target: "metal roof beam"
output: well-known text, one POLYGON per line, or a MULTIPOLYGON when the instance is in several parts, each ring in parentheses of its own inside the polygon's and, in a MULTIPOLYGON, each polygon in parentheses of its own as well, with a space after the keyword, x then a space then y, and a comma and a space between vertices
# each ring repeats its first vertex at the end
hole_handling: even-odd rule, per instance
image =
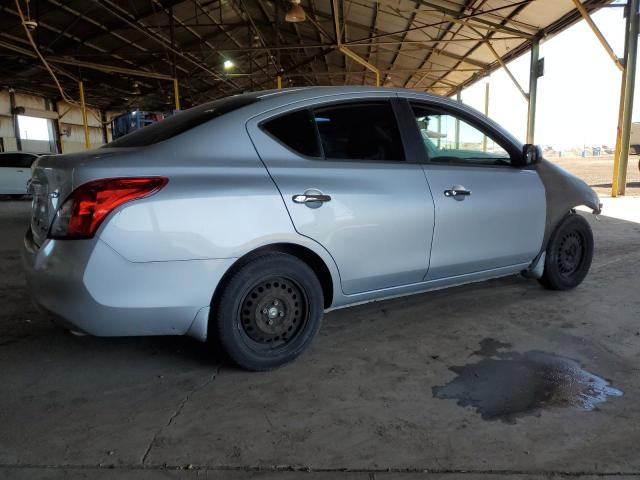
POLYGON ((593 21, 588 13, 579 0, 572 0, 581 15, 587 24, 591 29, 601 43, 607 53, 611 58, 620 71, 624 71, 624 67, 608 42, 597 26, 593 21))

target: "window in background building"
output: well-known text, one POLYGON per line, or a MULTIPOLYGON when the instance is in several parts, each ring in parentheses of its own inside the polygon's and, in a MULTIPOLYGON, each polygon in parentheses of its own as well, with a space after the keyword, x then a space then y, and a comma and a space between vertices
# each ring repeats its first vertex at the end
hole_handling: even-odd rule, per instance
POLYGON ((50 141, 50 137, 49 120, 44 118, 40 118, 22 115, 18 115, 18 121, 20 133, 20 138, 24 140, 33 140, 50 141))

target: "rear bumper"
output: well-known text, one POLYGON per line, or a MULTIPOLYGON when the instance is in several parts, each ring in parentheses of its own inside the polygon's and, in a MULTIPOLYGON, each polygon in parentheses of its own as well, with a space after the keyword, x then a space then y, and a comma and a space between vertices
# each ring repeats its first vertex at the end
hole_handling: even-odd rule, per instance
POLYGON ((54 321, 67 328, 98 336, 179 335, 188 333, 199 311, 209 305, 216 286, 234 259, 218 259, 162 262, 129 262, 100 239, 80 240, 46 240, 39 249, 28 232, 24 239, 23 261, 28 287, 32 297, 39 307, 53 315, 54 321))

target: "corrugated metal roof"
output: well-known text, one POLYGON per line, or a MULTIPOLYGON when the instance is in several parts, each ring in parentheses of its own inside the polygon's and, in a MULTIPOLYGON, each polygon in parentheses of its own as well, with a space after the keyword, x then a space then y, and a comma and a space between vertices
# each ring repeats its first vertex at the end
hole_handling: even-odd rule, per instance
MULTIPOLYGON (((29 16, 40 24, 33 34, 40 49, 56 68, 58 76, 70 94, 77 97, 77 79, 84 78, 89 103, 108 108, 123 108, 133 104, 147 108, 167 108, 172 102, 172 82, 159 78, 146 78, 134 72, 179 78, 184 106, 243 91, 274 87, 276 72, 283 72, 284 85, 315 85, 374 84, 374 75, 336 50, 332 0, 301 0, 308 17, 303 23, 286 23, 283 18, 290 3, 286 0, 105 0, 30 0, 29 16), (90 64, 126 69, 129 73, 100 71, 90 64), (233 70, 224 71, 224 59, 232 59, 236 66, 233 70)), ((339 0, 338 4, 340 23, 344 44, 381 70, 389 84, 448 95, 500 66, 489 45, 506 62, 528 50, 533 37, 557 33, 581 18, 570 0, 339 0)), ((55 95, 55 84, 34 54, 20 22, 15 1, 7 0, 0 7, 0 84, 55 95)), ((608 4, 611 0, 586 0, 582 3, 589 12, 608 4)), ((26 1, 19 1, 26 15, 26 1)))

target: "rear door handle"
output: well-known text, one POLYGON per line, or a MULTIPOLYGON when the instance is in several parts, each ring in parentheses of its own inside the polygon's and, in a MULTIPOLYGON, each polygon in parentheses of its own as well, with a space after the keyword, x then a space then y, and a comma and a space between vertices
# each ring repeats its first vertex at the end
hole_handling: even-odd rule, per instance
POLYGON ((310 203, 319 202, 321 203, 328 202, 332 199, 329 195, 319 194, 297 194, 292 197, 293 202, 301 204, 305 204, 310 203))
POLYGON ((447 197, 460 197, 469 196, 471 195, 471 191, 462 186, 453 186, 452 188, 444 191, 444 195, 447 197))

